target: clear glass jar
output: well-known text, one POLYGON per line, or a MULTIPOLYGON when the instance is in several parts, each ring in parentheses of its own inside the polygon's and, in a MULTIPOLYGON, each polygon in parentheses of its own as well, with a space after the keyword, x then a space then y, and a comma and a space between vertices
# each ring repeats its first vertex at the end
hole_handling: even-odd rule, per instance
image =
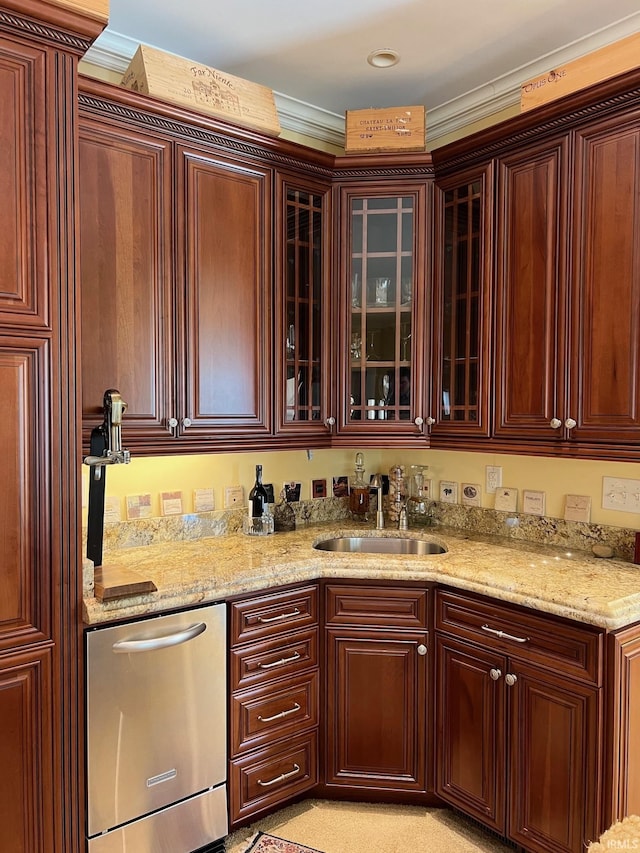
POLYGON ((427 490, 425 492, 425 470, 428 470, 428 466, 418 465, 411 465, 410 470, 409 493, 407 500, 407 519, 409 527, 424 527, 428 526, 432 523, 431 508, 431 501, 427 490))

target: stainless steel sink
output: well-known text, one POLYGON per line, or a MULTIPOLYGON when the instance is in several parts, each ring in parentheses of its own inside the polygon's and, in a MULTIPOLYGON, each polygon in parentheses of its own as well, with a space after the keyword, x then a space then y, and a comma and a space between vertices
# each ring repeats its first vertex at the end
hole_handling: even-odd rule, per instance
POLYGON ((430 555, 446 553, 447 549, 441 545, 432 541, 408 538, 384 537, 337 537, 320 541, 313 546, 315 549, 336 552, 395 554, 430 555))

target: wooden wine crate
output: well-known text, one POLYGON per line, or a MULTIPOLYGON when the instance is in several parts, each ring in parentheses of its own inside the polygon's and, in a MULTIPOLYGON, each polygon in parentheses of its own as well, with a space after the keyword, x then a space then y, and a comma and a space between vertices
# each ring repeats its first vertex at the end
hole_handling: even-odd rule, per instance
POLYGON ((77 12, 84 14, 101 21, 107 22, 109 17, 109 0, 52 0, 53 4, 77 12))
POLYGON ((272 89, 268 88, 171 54, 140 44, 124 75, 120 85, 127 88, 162 99, 236 123, 273 136, 278 136, 281 130, 272 89))
POLYGON ((426 147, 426 123, 424 106, 402 106, 382 109, 370 109, 346 111, 345 153, 414 152, 424 152, 426 147))
POLYGON ((522 84, 521 89, 521 113, 576 91, 640 66, 640 33, 635 33, 612 44, 599 49, 522 84))

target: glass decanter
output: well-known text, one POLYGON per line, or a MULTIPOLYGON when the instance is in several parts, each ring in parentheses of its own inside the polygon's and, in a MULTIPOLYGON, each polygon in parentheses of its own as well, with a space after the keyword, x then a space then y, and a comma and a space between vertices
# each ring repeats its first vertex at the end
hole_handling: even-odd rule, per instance
POLYGON ((430 512, 430 499, 428 493, 425 489, 425 470, 428 470, 428 466, 418 465, 411 465, 410 471, 409 495, 406 502, 407 512, 407 519, 409 527, 424 527, 429 526, 432 522, 432 518, 430 512))
POLYGON ((364 466, 363 453, 357 452, 355 459, 355 471, 350 484, 349 495, 349 508, 353 520, 364 522, 368 521, 369 515, 370 495, 369 486, 364 479, 364 466))

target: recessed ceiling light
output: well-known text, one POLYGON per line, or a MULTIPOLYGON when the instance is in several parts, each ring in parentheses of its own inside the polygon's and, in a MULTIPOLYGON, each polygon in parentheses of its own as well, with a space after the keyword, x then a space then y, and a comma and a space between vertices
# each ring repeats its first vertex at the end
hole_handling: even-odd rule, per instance
POLYGON ((374 67, 381 68, 387 68, 396 65, 400 59, 399 53, 395 50, 390 48, 383 48, 372 51, 367 58, 367 62, 374 67))

